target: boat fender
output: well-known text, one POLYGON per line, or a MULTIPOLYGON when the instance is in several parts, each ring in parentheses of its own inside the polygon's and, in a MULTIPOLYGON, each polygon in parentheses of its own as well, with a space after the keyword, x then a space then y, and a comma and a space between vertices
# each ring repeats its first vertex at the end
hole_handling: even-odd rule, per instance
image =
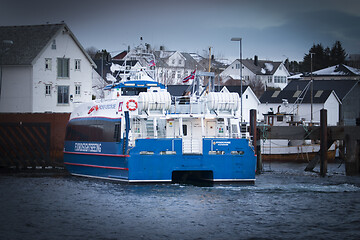
POLYGON ((135 100, 131 99, 127 101, 126 106, 129 111, 134 111, 138 108, 138 104, 135 100), (129 104, 132 103, 131 105, 129 104))

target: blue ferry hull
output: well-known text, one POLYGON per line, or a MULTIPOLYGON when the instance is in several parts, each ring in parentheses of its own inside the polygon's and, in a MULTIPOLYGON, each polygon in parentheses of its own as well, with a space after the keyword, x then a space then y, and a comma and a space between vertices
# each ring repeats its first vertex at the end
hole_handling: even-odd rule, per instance
POLYGON ((221 138, 204 138, 202 144, 202 154, 183 154, 182 143, 182 139, 177 138, 167 139, 137 139, 135 142, 135 147, 129 149, 128 154, 122 154, 122 148, 123 142, 87 142, 65 141, 64 158, 65 165, 71 174, 75 175, 123 181, 128 182, 172 182, 174 173, 179 172, 197 171, 210 173, 211 179, 205 179, 216 182, 238 181, 255 182, 256 158, 253 148, 249 146, 249 139, 221 138))

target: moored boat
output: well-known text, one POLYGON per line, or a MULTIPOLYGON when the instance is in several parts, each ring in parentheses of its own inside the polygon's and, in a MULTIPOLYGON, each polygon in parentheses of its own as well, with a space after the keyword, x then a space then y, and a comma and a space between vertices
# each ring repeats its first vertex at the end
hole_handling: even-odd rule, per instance
POLYGON ((67 126, 64 153, 64 164, 72 175, 116 180, 128 182, 179 182, 189 179, 196 179, 217 182, 255 182, 256 159, 255 152, 248 134, 240 131, 240 121, 236 116, 239 106, 239 94, 233 93, 212 92, 213 87, 209 80, 209 86, 200 92, 198 76, 203 75, 214 77, 209 73, 197 73, 189 95, 178 98, 171 97, 165 86, 153 80, 126 79, 106 87, 107 98, 82 104, 72 112, 67 126))
MULTIPOLYGON (((265 161, 290 162, 306 163, 311 161, 315 156, 319 154, 320 148, 320 143, 316 141, 301 139, 297 140, 279 139, 267 139, 267 136, 262 136, 261 148, 262 160, 265 161)), ((264 130, 268 125, 275 126, 303 126, 305 130, 307 127, 306 123, 297 119, 299 118, 296 114, 288 113, 279 113, 269 112, 266 114, 264 114, 264 130)), ((327 154, 328 156, 327 158, 329 162, 335 161, 336 145, 334 142, 328 150, 327 154)))

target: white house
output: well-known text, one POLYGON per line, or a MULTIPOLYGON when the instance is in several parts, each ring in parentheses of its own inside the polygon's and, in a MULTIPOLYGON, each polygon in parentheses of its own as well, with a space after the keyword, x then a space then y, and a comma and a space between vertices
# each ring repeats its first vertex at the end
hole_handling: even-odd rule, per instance
POLYGON ((311 113, 311 108, 310 89, 306 92, 305 96, 300 96, 302 90, 281 90, 283 91, 275 90, 267 91, 261 96, 260 101, 259 109, 258 120, 265 120, 263 115, 271 112, 275 114, 278 113, 282 113, 293 114, 297 115, 297 119, 294 120, 307 122, 308 123, 312 121, 315 124, 320 122, 320 109, 327 109, 327 119, 328 125, 338 125, 339 121, 339 111, 341 102, 334 90, 318 90, 314 91, 313 102, 312 107, 313 109, 311 113), (303 98, 302 102, 295 102, 299 97, 303 98))
POLYGON ((74 35, 65 23, 55 24, 20 26, 6 26, 0 27, 0 41, 11 41, 12 45, 8 47, 6 52, 2 51, 1 62, 2 73, 0 99, 0 112, 72 112, 74 105, 78 102, 83 102, 92 100, 92 71, 95 65, 74 35))
MULTIPOLYGON (((287 79, 290 75, 283 63, 284 62, 276 62, 264 60, 258 60, 257 56, 255 56, 254 60, 250 59, 242 59, 242 78, 245 84, 249 84, 254 81, 259 81, 264 85, 265 90, 269 87, 282 89, 288 84, 288 79, 287 79)), ((220 76, 224 85, 227 81, 231 79, 240 80, 240 59, 237 59, 227 67, 220 75, 220 76)))
POLYGON ((240 98, 239 106, 239 111, 237 111, 238 116, 237 117, 241 118, 241 97, 242 99, 242 118, 243 122, 250 122, 250 110, 253 109, 258 110, 259 104, 260 106, 260 102, 259 100, 255 94, 249 86, 243 86, 243 92, 241 95, 241 87, 239 86, 225 86, 220 90, 223 92, 236 92, 239 94, 240 98))
POLYGON ((155 51, 154 54, 156 63, 157 81, 166 85, 177 84, 181 84, 183 78, 189 75, 196 69, 199 71, 205 71, 205 68, 199 63, 188 53, 176 51, 155 51))

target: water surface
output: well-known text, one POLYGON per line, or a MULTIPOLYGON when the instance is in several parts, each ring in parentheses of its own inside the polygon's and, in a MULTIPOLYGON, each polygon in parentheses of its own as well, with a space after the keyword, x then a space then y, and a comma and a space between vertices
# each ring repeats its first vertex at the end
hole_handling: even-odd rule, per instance
POLYGON ((256 183, 252 185, 232 184, 218 184, 206 187, 182 184, 161 184, 131 185, 108 181, 90 179, 70 176, 66 174, 0 174, 0 239, 305 239, 360 239, 360 177, 347 177, 344 173, 344 166, 330 163, 328 177, 322 178, 316 173, 304 172, 305 164, 264 164, 265 173, 257 176, 256 183))

